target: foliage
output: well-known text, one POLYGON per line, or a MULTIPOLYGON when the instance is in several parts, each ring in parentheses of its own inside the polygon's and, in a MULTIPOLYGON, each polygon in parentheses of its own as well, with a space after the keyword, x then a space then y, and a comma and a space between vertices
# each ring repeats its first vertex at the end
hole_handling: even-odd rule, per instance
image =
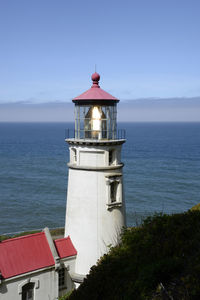
POLYGON ((17 234, 13 235, 1 235, 0 237, 0 241, 7 240, 7 239, 19 237, 31 234, 41 232, 38 230, 34 230, 36 231, 31 231, 21 232, 17 234))
POLYGON ((73 292, 69 298, 71 300, 85 299, 90 300, 110 299, 115 300, 124 300, 135 299, 133 300, 164 299, 184 300, 191 299, 200 299, 200 287, 199 283, 200 277, 200 211, 190 211, 186 213, 171 215, 155 215, 144 220, 142 225, 137 228, 125 229, 122 235, 122 241, 120 245, 111 249, 109 253, 103 256, 96 266, 92 267, 90 273, 79 288, 73 292))
POLYGON ((198 204, 192 207, 191 210, 200 210, 200 203, 198 203, 198 204))
POLYGON ((69 299, 70 294, 71 296, 72 291, 69 291, 68 293, 61 297, 59 297, 59 300, 65 300, 69 299))
POLYGON ((9 237, 5 235, 0 235, 0 242, 4 240, 9 239, 9 237))
POLYGON ((60 238, 58 237, 63 237, 64 235, 64 228, 54 228, 56 229, 51 229, 50 232, 52 236, 53 239, 60 238))
MULTIPOLYGON (((32 231, 20 232, 20 233, 13 235, 0 235, 0 242, 7 239, 23 236, 36 233, 41 232, 41 230, 34 230, 32 231)), ((53 239, 55 239, 61 236, 63 237, 64 235, 64 228, 57 228, 53 229, 50 229, 50 233, 51 233, 53 239)))
POLYGON ((11 237, 14 238, 24 236, 32 234, 42 232, 39 230, 36 230, 32 231, 28 231, 19 233, 11 237))
POLYGON ((67 298, 65 294, 64 296, 60 297, 59 296, 59 300, 66 300, 67 298))

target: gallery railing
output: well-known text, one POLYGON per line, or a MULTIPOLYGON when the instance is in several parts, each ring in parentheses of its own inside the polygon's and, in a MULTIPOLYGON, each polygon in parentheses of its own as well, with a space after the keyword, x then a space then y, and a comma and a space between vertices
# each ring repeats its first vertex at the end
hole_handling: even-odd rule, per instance
POLYGON ((66 128, 68 129, 65 129, 65 139, 86 139, 105 140, 115 140, 126 139, 126 133, 125 129, 120 129, 113 131, 108 131, 100 130, 102 131, 86 130, 86 129, 75 131, 75 129, 70 128, 66 128))

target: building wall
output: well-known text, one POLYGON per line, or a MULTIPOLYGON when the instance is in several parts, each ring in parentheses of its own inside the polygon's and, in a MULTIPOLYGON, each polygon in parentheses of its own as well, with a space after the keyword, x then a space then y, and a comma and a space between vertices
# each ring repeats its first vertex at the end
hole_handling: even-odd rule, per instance
POLYGON ((75 261, 76 257, 72 257, 68 258, 65 258, 61 259, 61 261, 60 268, 64 268, 65 270, 65 282, 64 286, 60 287, 59 288, 59 297, 63 296, 64 295, 69 292, 75 288, 75 284, 72 280, 70 274, 75 272, 75 261))
POLYGON ((1 284, 0 285, 0 300, 21 300, 22 298, 22 286, 29 282, 33 282, 35 283, 34 292, 34 300, 54 300, 58 299, 58 272, 55 272, 55 268, 51 268, 53 269, 44 270, 22 276, 15 277, 11 279, 3 280, 1 284))
POLYGON ((71 279, 69 272, 74 273, 74 268, 76 256, 72 257, 64 258, 60 260, 60 265, 59 269, 55 270, 55 267, 41 270, 39 271, 34 271, 34 272, 4 280, 0 284, 0 300, 22 300, 22 288, 26 283, 31 282, 35 283, 34 292, 34 300, 53 300, 57 299, 61 296, 65 295, 68 292, 75 288, 75 284, 71 279), (59 287, 59 271, 61 268, 65 268, 65 284, 61 287, 59 287))

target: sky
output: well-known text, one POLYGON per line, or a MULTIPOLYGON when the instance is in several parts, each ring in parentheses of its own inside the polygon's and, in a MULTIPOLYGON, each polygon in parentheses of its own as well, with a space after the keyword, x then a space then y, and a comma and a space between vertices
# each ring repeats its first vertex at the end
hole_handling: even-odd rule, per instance
POLYGON ((171 117, 175 102, 181 112, 183 117, 177 117, 177 121, 200 121, 200 20, 199 16, 200 8, 200 0, 126 0, 122 1, 104 0, 99 1, 83 0, 70 1, 64 0, 36 0, 32 1, 22 0, 0 0, 0 121, 23 120, 30 119, 29 114, 33 116, 33 120, 39 121, 37 114, 41 114, 41 120, 55 120, 55 108, 59 110, 62 104, 70 103, 72 99, 90 87, 91 83, 90 78, 96 67, 97 72, 101 75, 100 86, 108 92, 120 99, 123 112, 122 120, 128 116, 131 121, 135 106, 140 106, 141 121, 151 119, 159 120, 161 111, 164 121, 176 120, 171 117), (157 115, 153 114, 153 109, 157 111, 157 115))

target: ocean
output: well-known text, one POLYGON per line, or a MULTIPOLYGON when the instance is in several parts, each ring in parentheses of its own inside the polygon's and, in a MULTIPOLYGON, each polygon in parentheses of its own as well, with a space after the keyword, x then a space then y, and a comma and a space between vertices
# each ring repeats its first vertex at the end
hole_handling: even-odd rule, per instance
MULTIPOLYGON (((67 184, 68 145, 64 141, 66 128, 73 128, 73 123, 0 123, 0 234, 12 233, 29 230, 41 229, 46 226, 50 228, 63 227, 65 222, 65 215, 67 184)), ((125 164, 124 169, 124 184, 128 226, 133 226, 140 223, 143 218, 156 212, 169 214, 183 212, 200 202, 200 123, 119 123, 118 127, 126 130, 127 142, 123 145, 122 160, 125 164)))

